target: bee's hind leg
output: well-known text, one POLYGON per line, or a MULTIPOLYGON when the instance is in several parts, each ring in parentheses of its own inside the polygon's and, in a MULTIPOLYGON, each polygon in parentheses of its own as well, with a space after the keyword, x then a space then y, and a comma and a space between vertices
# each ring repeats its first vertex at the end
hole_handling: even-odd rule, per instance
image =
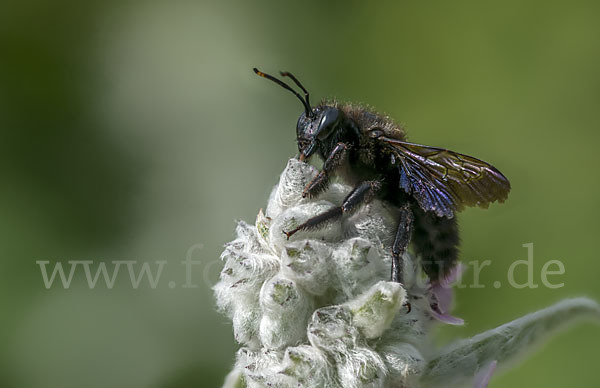
POLYGON ((298 231, 315 229, 342 216, 344 214, 349 214, 355 211, 361 205, 370 202, 373 198, 375 194, 381 187, 381 183, 378 181, 363 181, 356 186, 345 198, 341 206, 332 208, 309 219, 294 229, 288 232, 284 231, 288 239, 298 231))
POLYGON ((392 248, 392 256, 391 279, 394 282, 402 283, 403 279, 403 263, 400 261, 407 248, 411 238, 414 216, 409 204, 406 204, 400 208, 400 220, 392 248))

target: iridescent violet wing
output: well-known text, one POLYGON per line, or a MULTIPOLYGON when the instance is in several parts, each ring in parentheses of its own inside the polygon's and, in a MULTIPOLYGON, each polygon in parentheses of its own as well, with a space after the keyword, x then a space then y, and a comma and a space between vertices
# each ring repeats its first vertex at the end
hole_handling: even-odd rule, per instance
POLYGON ((394 155, 400 175, 400 185, 405 191, 416 199, 420 207, 426 211, 433 211, 437 216, 442 217, 452 218, 455 211, 460 211, 466 206, 475 206, 487 208, 490 203, 496 201, 503 202, 507 197, 510 190, 510 184, 507 178, 493 166, 479 159, 445 149, 404 142, 399 140, 383 137, 376 139, 387 145, 389 151, 394 155))

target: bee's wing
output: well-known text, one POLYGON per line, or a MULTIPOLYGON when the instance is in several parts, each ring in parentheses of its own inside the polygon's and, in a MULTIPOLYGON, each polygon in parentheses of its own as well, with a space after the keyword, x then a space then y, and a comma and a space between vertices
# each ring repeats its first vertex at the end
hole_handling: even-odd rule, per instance
POLYGON ((387 137, 378 137, 378 141, 385 145, 394 157, 400 173, 400 185, 405 191, 416 199, 420 207, 426 211, 433 211, 438 216, 452 218, 455 211, 460 211, 466 206, 476 206, 487 208, 490 203, 496 201, 503 202, 507 197, 510 190, 510 184, 507 178, 495 168, 489 164, 473 157, 461 154, 445 149, 409 143, 387 137))

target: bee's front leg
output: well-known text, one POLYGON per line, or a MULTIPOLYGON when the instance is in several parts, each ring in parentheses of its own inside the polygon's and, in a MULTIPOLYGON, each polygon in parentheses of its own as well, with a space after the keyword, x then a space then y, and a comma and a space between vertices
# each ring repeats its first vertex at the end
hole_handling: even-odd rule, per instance
POLYGON ((328 156, 323 165, 322 171, 319 172, 306 186, 303 191, 302 196, 303 198, 308 197, 312 198, 315 197, 326 189, 329 184, 329 176, 342 162, 350 146, 350 145, 340 142, 334 148, 328 156))

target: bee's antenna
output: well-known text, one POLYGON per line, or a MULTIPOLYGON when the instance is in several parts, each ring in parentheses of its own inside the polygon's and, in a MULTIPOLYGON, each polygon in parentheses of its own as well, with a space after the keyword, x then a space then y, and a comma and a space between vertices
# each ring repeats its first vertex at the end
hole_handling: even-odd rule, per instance
POLYGON ((298 80, 292 73, 288 72, 281 72, 280 70, 280 75, 284 77, 289 77, 294 81, 296 85, 302 89, 304 93, 306 103, 310 109, 312 113, 312 109, 310 105, 309 98, 309 93, 303 85, 298 80))
MULTIPOLYGON (((262 77, 270 80, 276 83, 286 89, 292 92, 302 103, 305 109, 306 116, 312 116, 312 110, 307 100, 303 99, 301 95, 297 92, 292 89, 289 85, 278 79, 268 74, 261 72, 257 68, 253 68, 253 71, 258 75, 262 77)), ((308 97, 308 94, 304 88, 300 86, 303 90, 308 97)), ((300 83, 294 78, 292 78, 298 85, 300 83)))

